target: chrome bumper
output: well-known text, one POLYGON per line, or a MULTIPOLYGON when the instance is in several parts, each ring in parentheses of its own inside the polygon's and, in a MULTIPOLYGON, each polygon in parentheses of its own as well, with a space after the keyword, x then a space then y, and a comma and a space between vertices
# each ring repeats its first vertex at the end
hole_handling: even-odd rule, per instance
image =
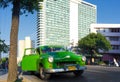
POLYGON ((67 72, 73 71, 84 70, 88 68, 85 66, 79 66, 81 67, 76 67, 76 69, 72 70, 67 69, 69 68, 65 68, 53 69, 46 69, 45 72, 48 73, 54 73, 67 72))

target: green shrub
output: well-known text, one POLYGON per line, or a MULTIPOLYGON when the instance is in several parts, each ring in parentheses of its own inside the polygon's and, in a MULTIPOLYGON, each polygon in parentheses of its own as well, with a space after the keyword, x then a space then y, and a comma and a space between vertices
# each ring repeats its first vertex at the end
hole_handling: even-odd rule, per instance
POLYGON ((101 62, 98 62, 99 65, 106 65, 103 61, 99 61, 101 62))

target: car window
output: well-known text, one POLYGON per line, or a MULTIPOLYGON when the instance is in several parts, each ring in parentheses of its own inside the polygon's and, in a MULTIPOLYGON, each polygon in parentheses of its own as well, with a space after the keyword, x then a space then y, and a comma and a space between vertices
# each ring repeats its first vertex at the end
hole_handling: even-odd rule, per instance
POLYGON ((44 47, 44 48, 40 50, 44 53, 51 52, 63 51, 66 50, 62 47, 44 47))
POLYGON ((74 47, 70 50, 73 52, 77 54, 81 54, 81 49, 77 47, 74 47))
POLYGON ((25 54, 28 55, 32 55, 36 54, 36 53, 35 49, 28 49, 30 48, 26 49, 26 50, 25 54))

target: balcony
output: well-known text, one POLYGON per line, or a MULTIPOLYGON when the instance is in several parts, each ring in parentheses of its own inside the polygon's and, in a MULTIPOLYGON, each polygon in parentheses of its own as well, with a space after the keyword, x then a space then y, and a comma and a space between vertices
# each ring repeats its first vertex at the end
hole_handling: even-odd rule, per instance
POLYGON ((120 45, 120 41, 110 41, 111 45, 120 45))
POLYGON ((104 52, 101 50, 98 52, 103 53, 109 53, 116 54, 120 54, 120 49, 118 50, 110 50, 106 52, 104 52))
POLYGON ((120 32, 101 32, 101 34, 103 34, 105 36, 120 36, 120 32))

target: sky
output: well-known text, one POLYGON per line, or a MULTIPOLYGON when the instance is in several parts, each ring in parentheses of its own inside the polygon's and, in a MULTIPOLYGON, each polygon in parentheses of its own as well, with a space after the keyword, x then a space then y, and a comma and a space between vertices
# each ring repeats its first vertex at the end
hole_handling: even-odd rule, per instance
MULTIPOLYGON (((37 14, 36 13, 38 12, 34 12, 34 14, 32 14, 28 13, 28 16, 22 15, 20 15, 19 30, 18 39, 20 40, 24 40, 26 36, 30 36, 32 40, 33 38, 35 41, 36 37, 36 30, 37 26, 36 28, 37 24, 37 21, 36 23, 37 19, 37 14)), ((8 43, 9 45, 10 37, 11 24, 11 20, 12 16, 11 18, 12 13, 11 10, 11 6, 5 9, 1 9, 0 7, 0 31, 1 33, 0 38, 6 41, 6 43, 8 43)))
MULTIPOLYGON (((84 0, 97 6, 97 23, 107 23, 120 24, 120 0, 84 0)), ((32 40, 36 40, 37 20, 37 12, 34 12, 34 14, 28 14, 28 16, 22 15, 20 17, 19 32, 18 40, 25 40, 23 39, 27 36, 30 36, 32 40)), ((11 13, 12 15, 11 8, 12 6, 7 7, 9 8, 3 9, 0 8, 0 31, 1 33, 0 38, 6 41, 6 42, 8 45, 10 40, 10 36, 11 20, 11 13)))

